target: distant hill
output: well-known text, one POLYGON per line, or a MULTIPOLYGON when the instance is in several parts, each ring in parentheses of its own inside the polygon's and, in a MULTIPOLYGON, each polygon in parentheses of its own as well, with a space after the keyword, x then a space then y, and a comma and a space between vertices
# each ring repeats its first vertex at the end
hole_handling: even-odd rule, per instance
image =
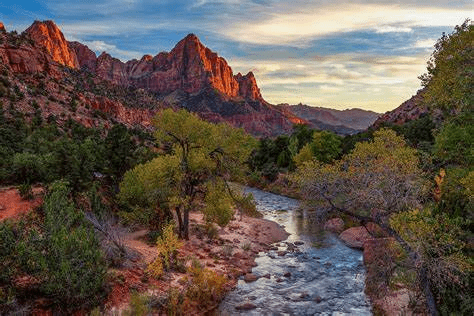
POLYGON ((296 105, 280 105, 278 106, 283 107, 293 114, 309 122, 311 127, 323 130, 330 130, 340 134, 353 134, 366 129, 376 121, 380 114, 375 112, 358 109, 352 109, 340 110, 309 106, 301 104, 296 105))

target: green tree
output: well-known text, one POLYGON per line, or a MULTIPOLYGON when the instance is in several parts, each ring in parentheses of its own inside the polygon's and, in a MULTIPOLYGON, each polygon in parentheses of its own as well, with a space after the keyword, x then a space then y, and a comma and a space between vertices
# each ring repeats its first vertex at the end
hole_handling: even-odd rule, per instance
POLYGON ((195 115, 183 110, 175 112, 171 108, 158 113, 154 121, 157 131, 155 135, 158 142, 168 144, 171 148, 168 154, 159 157, 147 163, 138 166, 126 173, 120 187, 120 199, 132 205, 155 205, 175 212, 178 223, 179 234, 181 238, 189 239, 189 213, 199 207, 199 202, 206 201, 207 205, 203 210, 208 219, 214 220, 216 215, 220 224, 225 224, 230 219, 229 214, 230 210, 226 201, 235 196, 228 186, 226 181, 236 176, 241 175, 244 169, 243 165, 256 143, 253 138, 239 129, 235 129, 226 124, 214 124, 203 121, 195 115))
POLYGON ((431 58, 428 62, 427 73, 421 76, 422 85, 426 87, 426 92, 424 96, 424 103, 435 109, 440 109, 447 113, 456 113, 463 110, 471 110, 474 103, 473 95, 474 85, 474 70, 473 66, 474 58, 474 26, 468 18, 462 25, 456 26, 454 32, 448 35, 444 34, 437 42, 431 58))
POLYGON ((328 131, 317 131, 313 133, 312 140, 310 143, 306 144, 294 158, 297 166, 302 164, 304 162, 314 158, 321 162, 325 163, 329 163, 335 159, 340 155, 342 150, 341 146, 342 142, 342 137, 328 131))
POLYGON ((299 185, 302 197, 310 203, 317 205, 317 209, 324 214, 330 211, 334 211, 351 216, 365 223, 374 222, 378 224, 396 239, 407 253, 413 265, 417 265, 420 286, 425 292, 430 312, 436 313, 436 306, 434 297, 431 291, 432 286, 431 281, 428 277, 427 260, 423 261, 423 256, 404 239, 390 224, 390 219, 397 214, 412 209, 421 207, 421 203, 424 196, 425 181, 422 176, 422 172, 418 166, 418 159, 416 150, 406 146, 404 139, 396 135, 395 131, 388 129, 382 129, 374 133, 374 138, 372 142, 357 143, 353 151, 339 160, 329 164, 324 164, 314 160, 304 163, 297 171, 294 178, 299 185))
POLYGON ((452 118, 445 122, 438 133, 436 134, 433 152, 435 157, 441 160, 445 164, 451 164, 469 167, 474 165, 474 112, 464 112, 452 118))
POLYGON ((86 224, 81 213, 76 210, 73 203, 69 201, 68 196, 70 192, 65 182, 56 182, 50 187, 50 192, 45 199, 44 206, 45 219, 44 217, 43 249, 37 253, 38 257, 34 259, 41 264, 40 275, 44 281, 41 286, 42 290, 48 295, 54 298, 59 304, 70 309, 75 309, 92 306, 99 303, 104 294, 104 289, 106 270, 106 264, 98 242, 91 227, 86 224))

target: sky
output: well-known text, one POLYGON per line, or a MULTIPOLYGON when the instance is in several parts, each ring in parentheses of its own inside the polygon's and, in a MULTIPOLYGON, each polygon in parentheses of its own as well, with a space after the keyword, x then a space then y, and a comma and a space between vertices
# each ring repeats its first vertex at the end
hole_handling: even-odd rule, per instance
POLYGON ((36 20, 53 20, 61 29, 68 40, 84 43, 98 54, 104 51, 124 61, 171 50, 175 44, 189 33, 195 33, 205 45, 227 60, 235 74, 253 71, 264 98, 271 103, 305 104, 338 109, 360 108, 381 113, 394 109, 421 89, 419 76, 426 71, 426 63, 434 49, 434 44, 443 32, 451 33, 456 25, 462 24, 466 18, 473 19, 473 1, 407 0, 396 1, 288 0, 86 0, 78 1, 56 0, 8 0, 0 2, 0 19, 8 30, 23 31, 36 20))

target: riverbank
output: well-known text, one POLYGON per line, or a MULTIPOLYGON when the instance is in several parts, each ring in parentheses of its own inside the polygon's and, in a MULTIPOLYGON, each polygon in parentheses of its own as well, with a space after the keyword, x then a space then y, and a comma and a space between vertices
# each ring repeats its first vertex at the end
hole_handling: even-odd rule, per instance
MULTIPOLYGON (((224 288, 224 294, 232 290, 242 275, 249 281, 253 280, 252 268, 256 266, 255 259, 259 252, 269 251, 271 244, 286 239, 288 234, 281 226, 274 222, 264 219, 235 215, 234 219, 225 227, 212 229, 205 225, 202 214, 193 212, 190 216, 190 237, 178 251, 178 257, 188 268, 193 260, 197 260, 204 269, 208 269, 227 279, 224 288)), ((190 272, 168 272, 158 280, 148 277, 147 267, 158 255, 156 248, 146 243, 145 238, 147 231, 142 230, 130 234, 123 240, 129 250, 138 254, 131 266, 113 271, 115 280, 105 305, 107 313, 112 314, 129 310, 134 303, 134 291, 140 292, 142 297, 167 298, 172 288, 179 293, 184 293, 187 283, 182 281, 191 277, 190 272)), ((203 310, 199 306, 190 302, 185 306, 187 313, 202 314, 218 306, 218 299, 203 310)))

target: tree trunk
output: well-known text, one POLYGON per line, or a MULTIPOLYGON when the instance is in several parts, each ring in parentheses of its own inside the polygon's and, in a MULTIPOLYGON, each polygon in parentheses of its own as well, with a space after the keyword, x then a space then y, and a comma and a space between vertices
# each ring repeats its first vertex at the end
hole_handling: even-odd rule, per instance
POLYGON ((185 240, 189 240, 189 208, 186 208, 184 211, 184 219, 183 224, 184 234, 184 238, 185 240))
POLYGON ((178 220, 178 232, 179 238, 183 238, 183 233, 184 229, 183 224, 183 220, 181 216, 181 211, 179 207, 177 207, 175 208, 178 220))

